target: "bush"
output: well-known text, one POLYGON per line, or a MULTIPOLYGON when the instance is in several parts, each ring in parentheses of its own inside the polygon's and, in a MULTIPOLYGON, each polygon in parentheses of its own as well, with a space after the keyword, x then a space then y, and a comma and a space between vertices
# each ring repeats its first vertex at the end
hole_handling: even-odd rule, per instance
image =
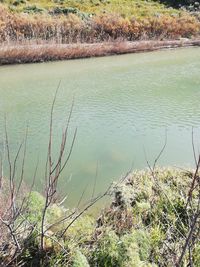
POLYGON ((26 13, 32 13, 32 14, 36 13, 40 13, 44 12, 44 9, 40 8, 35 5, 31 5, 33 6, 28 6, 23 8, 23 12, 26 13))

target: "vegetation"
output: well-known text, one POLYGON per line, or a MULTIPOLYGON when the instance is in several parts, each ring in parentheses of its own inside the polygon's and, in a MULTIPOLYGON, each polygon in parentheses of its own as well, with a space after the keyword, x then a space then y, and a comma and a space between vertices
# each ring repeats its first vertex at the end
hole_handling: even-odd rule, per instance
POLYGON ((10 266, 64 266, 83 267, 96 266, 103 267, 107 266, 111 267, 166 266, 200 266, 200 243, 199 228, 200 224, 199 195, 199 190, 194 188, 200 183, 196 180, 189 198, 192 183, 196 174, 191 171, 186 172, 169 169, 155 169, 153 173, 150 171, 145 171, 135 172, 126 176, 124 180, 113 185, 109 192, 114 196, 111 206, 102 211, 98 219, 86 215, 79 217, 62 236, 63 230, 69 222, 65 221, 57 225, 54 224, 59 218, 63 218, 64 214, 69 213, 64 207, 53 204, 48 211, 45 223, 45 227, 48 231, 44 239, 44 255, 41 254, 40 238, 38 234, 41 223, 45 198, 35 192, 31 193, 26 219, 33 228, 30 235, 26 235, 23 230, 25 224, 21 224, 23 235, 17 236, 21 247, 21 251, 17 253, 15 260, 12 260, 13 243, 10 234, 6 233, 3 239, 1 237, 1 260, 5 264, 11 261, 10 266), (182 253, 187 239, 195 220, 196 216, 198 216, 182 260, 179 262, 182 253), (49 230, 49 225, 54 225, 49 230))
POLYGON ((60 45, 50 44, 46 43, 41 45, 21 45, 17 46, 13 45, 3 46, 0 50, 0 65, 9 64, 28 63, 50 61, 55 60, 59 60, 81 58, 104 56, 111 55, 128 53, 143 52, 153 51, 159 49, 183 47, 194 46, 200 46, 200 40, 189 40, 155 41, 151 40, 151 41, 124 42, 124 41, 109 42, 85 44, 84 45, 79 43, 73 44, 64 44, 60 45))
POLYGON ((160 1, 168 5, 175 7, 183 7, 188 8, 188 6, 191 10, 191 8, 194 9, 199 9, 200 3, 200 1, 192 0, 162 0, 160 1))
MULTIPOLYGON (((196 2, 191 10, 191 6, 181 6, 178 10, 176 5, 169 1, 159 2, 161 1, 145 0, 60 0, 2 0, 0 6, 0 44, 4 44, 0 47, 0 64, 10 63, 31 62, 71 58, 87 57, 89 53, 86 43, 121 42, 145 40, 174 40, 184 38, 194 39, 199 37, 200 29, 200 18, 196 2), (64 47, 63 44, 75 44, 77 43, 82 44, 82 49, 84 53, 80 52, 80 46, 75 50, 71 47, 64 47), (38 46, 40 49, 39 54, 42 54, 41 59, 34 59, 33 55, 38 46), (5 51, 5 47, 13 46, 9 50, 11 54, 8 61, 7 58, 9 54, 5 51), (19 53, 20 45, 26 45, 26 48, 20 47, 22 51, 29 50, 24 54, 19 53), (54 50, 48 48, 46 44, 54 44, 54 50), (19 54, 22 56, 18 59, 19 54), (175 7, 174 9, 170 5, 175 7)), ((91 53, 90 56, 99 55, 112 54, 113 49, 108 53, 97 46, 96 51, 91 53)), ((120 53, 127 53, 126 46, 121 46, 120 53)))
POLYGON ((92 15, 97 14, 112 13, 121 15, 124 17, 133 17, 131 16, 142 17, 151 16, 157 14, 169 14, 178 13, 178 11, 174 9, 166 9, 165 5, 161 4, 157 1, 130 0, 77 0, 79 1, 71 0, 52 0, 54 1, 46 0, 35 0, 37 1, 31 0, 28 1, 24 0, 3 0, 3 3, 9 7, 12 10, 16 12, 23 12, 27 6, 36 6, 41 9, 42 9, 44 13, 53 13, 59 9, 67 11, 71 13, 77 13, 79 12, 92 15))
MULTIPOLYGON (((169 169, 158 169, 149 167, 149 171, 142 171, 129 174, 123 179, 109 187, 107 191, 101 195, 93 198, 81 208, 77 206, 74 210, 69 210, 58 201, 57 186, 61 172, 67 164, 71 154, 76 136, 76 129, 67 153, 65 153, 69 126, 73 105, 61 138, 60 147, 57 158, 53 158, 52 154, 53 140, 53 117, 54 99, 51 111, 49 133, 49 140, 44 181, 45 187, 43 196, 33 190, 34 180, 37 175, 37 165, 36 167, 32 186, 27 189, 24 185, 24 168, 26 152, 26 136, 24 142, 20 145, 13 162, 11 159, 8 134, 5 125, 5 144, 9 170, 9 174, 7 180, 1 173, 0 180, 0 266, 56 266, 87 267, 91 266, 106 267, 122 267, 191 266, 200 266, 200 180, 199 176, 200 158, 196 161, 196 169, 189 171, 180 171, 169 169), (98 218, 94 218, 87 213, 88 209, 100 199, 107 195, 113 197, 112 204, 101 212, 98 218), (17 171, 21 174, 17 178, 16 168, 19 158, 19 154, 22 158, 22 166, 17 171)), ((0 8, 0 42, 13 45, 38 44, 47 44, 48 50, 40 52, 47 56, 55 54, 52 58, 63 58, 63 54, 67 57, 65 49, 60 53, 48 44, 69 44, 85 42, 90 43, 114 40, 118 40, 174 39, 182 37, 190 38, 199 35, 200 23, 198 19, 185 11, 170 9, 157 2, 151 1, 102 1, 72 1, 56 0, 51 2, 45 1, 36 2, 21 0, 10 2, 4 1, 0 8)), ((17 60, 23 60, 24 54, 24 45, 17 60)), ((82 50, 77 45, 74 54, 83 54, 82 50)), ((115 46, 112 51, 119 51, 119 47, 115 46)), ((31 54, 31 60, 35 60, 35 54, 31 54)), ((1 57, 6 61, 4 53, 1 57)))
POLYGON ((15 42, 19 43, 28 40, 37 40, 37 42, 51 41, 55 43, 94 42, 99 42, 119 39, 130 41, 144 39, 174 39, 182 37, 190 38, 198 35, 200 30, 200 24, 199 20, 187 12, 168 8, 158 2, 152 1, 118 1, 114 0, 106 1, 89 1, 71 1, 61 2, 57 1, 46 2, 41 1, 32 3, 29 0, 28 4, 24 1, 7 2, 0 6, 0 42, 15 42))

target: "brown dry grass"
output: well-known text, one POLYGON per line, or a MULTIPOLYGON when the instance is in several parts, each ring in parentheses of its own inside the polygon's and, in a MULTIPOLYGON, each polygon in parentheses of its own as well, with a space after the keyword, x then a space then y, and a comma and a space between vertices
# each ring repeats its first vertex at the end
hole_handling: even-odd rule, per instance
POLYGON ((183 40, 171 41, 148 41, 126 42, 125 41, 119 42, 110 42, 89 44, 85 43, 85 44, 39 44, 13 45, 0 46, 0 65, 7 64, 25 63, 38 62, 50 61, 55 60, 74 59, 92 57, 105 56, 109 55, 130 53, 139 52, 143 52, 152 51, 160 49, 181 47, 192 46, 200 46, 200 39, 192 40, 187 40, 183 40))
POLYGON ((84 20, 73 14, 54 16, 43 14, 29 15, 21 13, 18 14, 12 13, 2 5, 0 5, 0 43, 4 42, 9 44, 14 42, 21 43, 28 40, 43 41, 49 41, 60 44, 61 43, 76 43, 83 42, 90 43, 121 39, 128 41, 147 39, 175 39, 181 37, 190 37, 199 35, 200 31, 200 23, 197 19, 186 13, 174 16, 164 15, 137 19, 133 18, 123 18, 122 16, 115 14, 111 14, 97 15, 91 18, 84 20))

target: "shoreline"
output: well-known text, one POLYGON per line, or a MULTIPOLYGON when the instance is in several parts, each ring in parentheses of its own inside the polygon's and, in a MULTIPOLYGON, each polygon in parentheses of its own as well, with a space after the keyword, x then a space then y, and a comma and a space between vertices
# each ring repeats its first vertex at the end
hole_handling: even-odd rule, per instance
POLYGON ((99 43, 95 43, 87 44, 89 43, 69 44, 53 44, 55 43, 40 44, 0 45, 0 65, 35 63, 53 61, 65 60, 70 59, 77 59, 95 57, 99 57, 132 53, 147 52, 166 49, 170 49, 182 47, 196 47, 200 46, 200 38, 198 39, 188 39, 174 40, 156 41, 152 40, 146 41, 136 41, 132 42, 128 41, 120 41, 99 43))

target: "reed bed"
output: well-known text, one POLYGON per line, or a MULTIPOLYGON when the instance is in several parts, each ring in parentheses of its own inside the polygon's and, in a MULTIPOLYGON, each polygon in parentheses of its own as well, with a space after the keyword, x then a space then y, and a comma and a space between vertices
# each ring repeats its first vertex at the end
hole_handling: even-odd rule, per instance
POLYGON ((103 56, 118 54, 153 51, 160 49, 193 46, 200 46, 200 39, 193 40, 188 40, 166 41, 141 41, 131 42, 125 41, 109 42, 89 44, 85 43, 75 44, 58 44, 54 43, 48 44, 26 44, 17 46, 15 45, 5 45, 0 47, 0 65, 9 64, 40 62, 57 60, 72 59, 103 56))

